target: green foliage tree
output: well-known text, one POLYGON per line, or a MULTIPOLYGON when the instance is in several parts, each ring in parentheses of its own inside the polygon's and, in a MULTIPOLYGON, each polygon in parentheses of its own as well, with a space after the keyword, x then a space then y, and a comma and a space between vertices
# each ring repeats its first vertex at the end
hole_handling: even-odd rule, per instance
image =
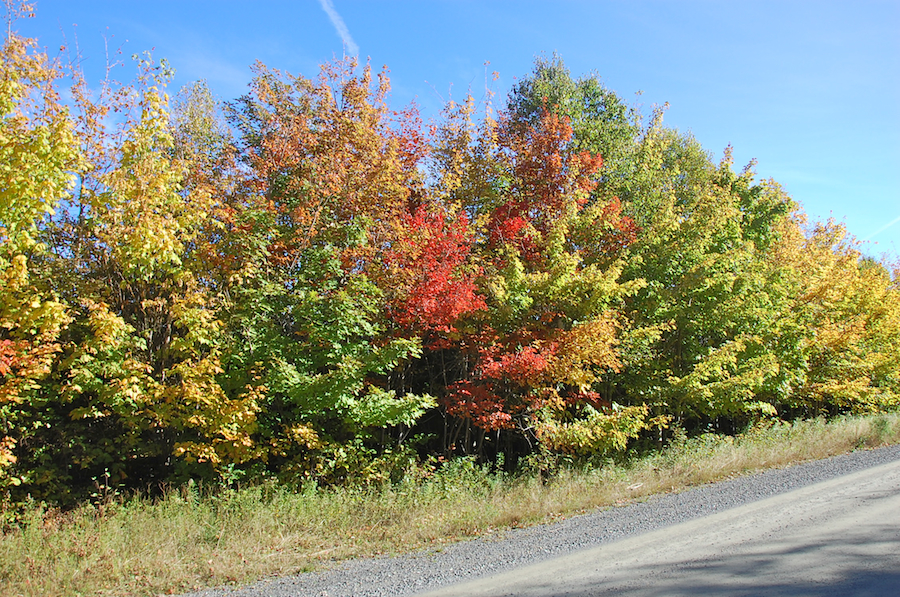
POLYGON ((595 192, 610 197, 619 195, 619 190, 632 173, 630 163, 636 140, 640 133, 640 115, 635 108, 627 106, 617 94, 604 86, 600 77, 596 73, 573 80, 570 72, 558 55, 554 54, 549 58, 537 57, 532 73, 518 81, 509 94, 507 103, 510 120, 518 126, 534 125, 540 118, 541 111, 545 108, 558 115, 567 118, 573 130, 573 148, 578 151, 586 151, 603 156, 604 166, 598 177, 598 185, 595 192))
POLYGON ((224 243, 235 267, 223 287, 230 297, 228 312, 232 340, 227 377, 231 387, 250 386, 265 397, 260 436, 270 453, 260 455, 269 468, 292 477, 337 480, 351 473, 354 459, 391 447, 374 430, 411 425, 434 401, 429 395, 392 387, 390 375, 400 364, 420 355, 419 338, 386 336, 385 313, 391 292, 384 268, 403 233, 403 219, 410 197, 420 182, 413 137, 393 127, 384 100, 389 86, 383 74, 374 88, 369 68, 354 76, 354 62, 326 66, 318 80, 287 76, 259 65, 251 92, 233 105, 230 118, 241 134, 240 155, 248 169, 229 204, 232 213, 224 243))

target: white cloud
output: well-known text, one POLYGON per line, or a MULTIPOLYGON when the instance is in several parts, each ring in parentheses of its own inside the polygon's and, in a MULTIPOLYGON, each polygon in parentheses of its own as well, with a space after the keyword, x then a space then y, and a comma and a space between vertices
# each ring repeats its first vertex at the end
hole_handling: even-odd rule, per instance
POLYGON ((359 53, 359 48, 353 39, 345 23, 334 7, 332 0, 319 0, 323 9, 328 15, 337 32, 341 38, 350 56, 357 56, 359 53))
MULTIPOLYGON (((249 67, 238 67, 230 61, 209 51, 202 46, 196 46, 187 51, 174 53, 172 63, 179 65, 176 73, 179 84, 196 80, 204 79, 221 94, 228 98, 236 97, 246 92, 248 82, 253 77, 249 67)), ((177 87, 173 93, 178 91, 177 87)))

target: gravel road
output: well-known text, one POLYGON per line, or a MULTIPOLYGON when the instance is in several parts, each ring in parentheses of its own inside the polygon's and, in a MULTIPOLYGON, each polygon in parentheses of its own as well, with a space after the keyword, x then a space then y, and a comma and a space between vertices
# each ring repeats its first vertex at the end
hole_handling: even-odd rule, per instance
POLYGON ((555 523, 510 531, 449 546, 440 551, 426 551, 402 556, 350 561, 325 571, 261 582, 241 589, 223 588, 193 593, 189 597, 287 597, 402 596, 426 593, 469 581, 554 560, 568 554, 583 554, 611 543, 627 544, 627 540, 671 526, 720 513, 878 466, 900 461, 900 445, 872 450, 862 451, 785 468, 765 471, 677 493, 655 496, 645 501, 573 517, 555 523))

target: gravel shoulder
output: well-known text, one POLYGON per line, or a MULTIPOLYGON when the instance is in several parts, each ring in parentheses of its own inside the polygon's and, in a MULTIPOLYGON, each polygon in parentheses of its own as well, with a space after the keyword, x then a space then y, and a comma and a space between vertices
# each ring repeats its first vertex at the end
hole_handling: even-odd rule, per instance
POLYGON ((189 597, 287 597, 400 596, 413 595, 535 564, 721 512, 888 463, 900 461, 900 445, 861 451, 780 469, 772 469, 676 493, 653 496, 643 501, 571 517, 557 522, 521 529, 514 529, 445 547, 438 551, 431 550, 400 556, 348 561, 323 571, 265 581, 243 588, 220 588, 191 593, 189 597))

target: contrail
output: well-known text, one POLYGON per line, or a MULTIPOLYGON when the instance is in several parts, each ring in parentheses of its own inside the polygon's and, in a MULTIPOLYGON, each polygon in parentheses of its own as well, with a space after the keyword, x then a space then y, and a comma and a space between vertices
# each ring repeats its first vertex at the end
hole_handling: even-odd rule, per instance
POLYGON ((867 241, 884 231, 898 223, 900 223, 900 217, 898 217, 893 220, 876 231, 861 240, 867 241))
POLYGON ((341 38, 347 50, 351 56, 357 56, 359 53, 359 47, 354 41, 345 23, 334 7, 332 0, 319 0, 320 4, 329 17, 337 32, 341 38))

